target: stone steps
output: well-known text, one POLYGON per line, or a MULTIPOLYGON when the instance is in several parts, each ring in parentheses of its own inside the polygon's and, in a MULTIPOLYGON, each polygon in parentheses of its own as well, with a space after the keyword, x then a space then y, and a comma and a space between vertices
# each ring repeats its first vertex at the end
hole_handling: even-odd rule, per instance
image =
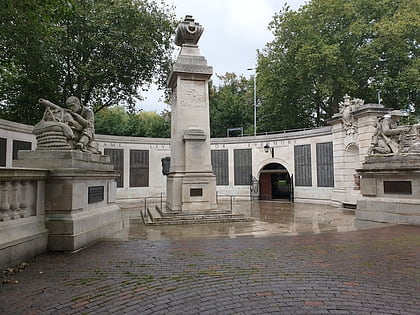
POLYGON ((148 208, 148 217, 145 223, 147 225, 172 225, 195 224, 220 223, 241 222, 248 222, 253 221, 253 218, 246 217, 242 214, 232 214, 231 212, 223 210, 192 212, 187 213, 183 212, 176 212, 162 211, 157 205, 156 207, 148 208))

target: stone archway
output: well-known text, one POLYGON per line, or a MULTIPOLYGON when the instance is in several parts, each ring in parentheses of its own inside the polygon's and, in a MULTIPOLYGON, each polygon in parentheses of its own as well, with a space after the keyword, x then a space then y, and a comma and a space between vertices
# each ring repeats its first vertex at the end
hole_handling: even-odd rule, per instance
POLYGON ((282 164, 276 163, 270 163, 265 165, 260 172, 259 178, 260 190, 260 199, 265 200, 280 199, 291 200, 291 195, 292 191, 290 174, 287 170, 282 164))

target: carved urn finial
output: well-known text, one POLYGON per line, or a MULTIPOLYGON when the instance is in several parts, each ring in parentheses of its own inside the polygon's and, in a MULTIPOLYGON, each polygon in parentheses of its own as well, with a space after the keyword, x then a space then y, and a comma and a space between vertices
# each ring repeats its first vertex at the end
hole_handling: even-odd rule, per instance
POLYGON ((179 24, 176 31, 175 42, 176 46, 181 46, 184 44, 188 44, 197 45, 198 42, 205 28, 198 23, 194 21, 193 17, 187 14, 184 21, 179 24))

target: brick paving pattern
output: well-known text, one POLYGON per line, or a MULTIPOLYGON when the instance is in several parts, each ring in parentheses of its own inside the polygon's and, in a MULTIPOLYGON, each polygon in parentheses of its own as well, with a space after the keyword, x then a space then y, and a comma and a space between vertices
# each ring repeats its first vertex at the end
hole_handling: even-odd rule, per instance
POLYGON ((80 252, 72 254, 53 254, 43 255, 28 263, 28 267, 15 274, 4 274, 0 286, 0 314, 420 314, 420 227, 408 226, 395 226, 383 228, 342 233, 306 234, 294 236, 272 236, 259 238, 247 237, 204 240, 101 242, 80 252))

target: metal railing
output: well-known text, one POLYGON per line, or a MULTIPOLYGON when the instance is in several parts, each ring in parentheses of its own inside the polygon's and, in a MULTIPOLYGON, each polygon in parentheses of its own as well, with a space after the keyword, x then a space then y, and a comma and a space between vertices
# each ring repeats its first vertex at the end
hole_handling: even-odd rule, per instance
MULTIPOLYGON (((218 209, 224 211, 229 211, 230 213, 237 212, 241 212, 240 208, 244 206, 244 202, 248 202, 250 211, 252 210, 252 197, 248 194, 229 194, 223 193, 216 191, 216 202, 218 205, 218 209)), ((144 207, 140 207, 140 213, 143 223, 146 224, 149 222, 150 216, 149 210, 152 206, 156 209, 157 206, 163 212, 166 206, 166 193, 162 192, 151 196, 144 197, 141 199, 144 207)))
POLYGON ((144 207, 142 210, 140 207, 140 213, 142 220, 146 225, 149 220, 149 212, 148 208, 151 206, 156 206, 160 205, 160 210, 163 211, 164 203, 165 201, 166 203, 166 195, 163 191, 159 193, 151 196, 145 197, 143 199, 144 207))
MULTIPOLYGON (((278 134, 282 134, 296 132, 320 129, 326 127, 324 126, 321 126, 317 127, 308 127, 304 128, 288 129, 281 130, 275 131, 258 132, 255 134, 256 136, 260 136, 265 135, 265 136, 278 134)), ((254 134, 243 133, 239 136, 235 136, 238 137, 249 137, 254 136, 254 134)), ((230 137, 236 137, 234 136, 227 136, 230 137)))

